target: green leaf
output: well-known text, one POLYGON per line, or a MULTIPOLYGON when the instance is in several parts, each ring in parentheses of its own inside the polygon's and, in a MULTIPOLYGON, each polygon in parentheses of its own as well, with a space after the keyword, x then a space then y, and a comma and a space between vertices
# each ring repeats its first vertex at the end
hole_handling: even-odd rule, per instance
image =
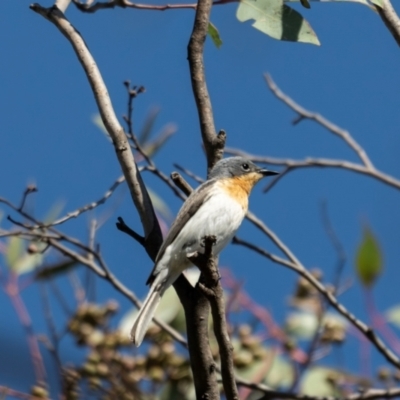
POLYGON ((368 287, 372 286, 381 273, 383 266, 383 259, 379 244, 369 227, 364 227, 363 232, 363 237, 361 243, 358 248, 356 256, 356 270, 358 277, 362 284, 368 287))
POLYGON ((220 37, 218 29, 210 22, 209 21, 208 30, 208 34, 212 40, 215 46, 219 49, 223 43, 220 37))
POLYGON ((68 259, 56 264, 42 268, 35 274, 35 279, 40 280, 45 280, 66 272, 70 270, 74 267, 79 264, 78 262, 71 260, 68 259))
POLYGON ((32 241, 31 244, 34 244, 38 251, 37 253, 31 254, 26 251, 26 245, 27 241, 16 237, 11 237, 8 244, 6 254, 6 262, 9 269, 18 275, 29 272, 35 269, 35 268, 43 263, 44 255, 40 251, 44 249, 45 244, 44 243, 32 241))
POLYGON ((46 224, 50 224, 54 222, 61 213, 64 208, 65 204, 65 202, 61 201, 56 201, 58 202, 54 203, 44 218, 43 222, 46 224))
POLYGON ((148 141, 152 132, 157 117, 161 109, 157 108, 152 108, 146 117, 143 127, 138 137, 138 141, 142 146, 145 145, 148 141))
POLYGON ((106 128, 103 123, 101 116, 98 114, 96 114, 92 116, 92 122, 102 131, 109 141, 113 141, 112 140, 106 129, 106 128))
POLYGON ((166 219, 170 221, 172 218, 172 214, 166 203, 162 200, 162 198, 155 193, 155 192, 148 188, 148 192, 154 207, 156 211, 160 214, 166 219))
POLYGON ((6 262, 8 267, 9 267, 12 271, 13 267, 21 256, 23 252, 24 248, 24 241, 21 239, 15 236, 14 236, 9 239, 7 248, 6 253, 6 262))
POLYGON ((315 33, 308 22, 296 11, 289 7, 283 4, 283 0, 241 0, 236 15, 239 21, 243 22, 251 19, 255 20, 252 26, 275 39, 289 41, 309 43, 319 45, 321 45, 315 33))
POLYGON ((163 129, 156 139, 151 142, 144 144, 143 145, 143 150, 147 156, 154 156, 162 147, 173 134, 176 133, 177 127, 173 124, 167 124, 163 129))

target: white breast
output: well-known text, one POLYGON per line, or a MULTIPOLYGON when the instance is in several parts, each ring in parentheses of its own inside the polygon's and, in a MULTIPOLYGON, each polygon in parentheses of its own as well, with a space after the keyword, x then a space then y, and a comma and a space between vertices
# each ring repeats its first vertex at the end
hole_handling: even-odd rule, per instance
POLYGON ((170 269, 180 273, 191 264, 187 259, 187 255, 196 251, 203 251, 202 240, 205 236, 215 235, 217 239, 213 252, 216 255, 229 243, 239 227, 245 215, 245 211, 239 203, 231 198, 227 193, 220 191, 214 191, 213 195, 207 200, 186 224, 170 246, 168 246, 159 264, 162 264, 170 269))

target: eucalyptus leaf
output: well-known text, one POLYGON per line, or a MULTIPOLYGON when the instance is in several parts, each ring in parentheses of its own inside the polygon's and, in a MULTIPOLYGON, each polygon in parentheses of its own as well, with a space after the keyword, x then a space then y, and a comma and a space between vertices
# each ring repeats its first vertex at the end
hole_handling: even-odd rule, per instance
POLYGON ((52 278, 63 273, 67 272, 79 264, 75 261, 68 259, 53 265, 42 268, 35 274, 35 279, 40 280, 44 280, 52 278))
POLYGON ((253 19, 255 21, 252 26, 266 34, 274 38, 279 40, 299 42, 310 43, 316 45, 320 45, 318 38, 308 22, 296 11, 284 4, 282 0, 241 0, 236 15, 238 20, 242 22, 253 19))
POLYGON ((156 211, 160 214, 166 219, 170 221, 172 218, 172 214, 169 208, 166 203, 162 200, 162 198, 155 193, 155 192, 148 188, 148 192, 154 207, 156 211))
POLYGON ((219 49, 223 43, 220 37, 218 29, 210 22, 209 21, 208 30, 208 34, 212 40, 215 46, 219 49))
POLYGON ((358 248, 356 256, 356 270, 359 280, 364 286, 369 287, 373 285, 381 273, 383 266, 383 258, 378 241, 369 227, 364 227, 362 240, 358 248))
POLYGON ((45 225, 46 224, 50 224, 56 220, 57 218, 61 213, 64 208, 65 204, 65 202, 61 201, 57 201, 57 202, 53 204, 49 211, 47 213, 43 221, 45 225))
POLYGON ((142 146, 146 144, 148 141, 153 130, 154 125, 157 117, 160 111, 160 109, 156 107, 151 109, 146 117, 143 127, 138 137, 138 141, 142 146))
POLYGON ((112 140, 104 125, 100 115, 98 114, 96 114, 92 116, 92 121, 104 134, 111 143, 112 140))
POLYGON ((30 272, 43 263, 44 256, 41 252, 44 248, 45 244, 40 242, 30 242, 35 244, 38 252, 31 254, 27 252, 27 241, 14 236, 10 238, 7 248, 6 255, 6 262, 9 269, 18 275, 30 272))

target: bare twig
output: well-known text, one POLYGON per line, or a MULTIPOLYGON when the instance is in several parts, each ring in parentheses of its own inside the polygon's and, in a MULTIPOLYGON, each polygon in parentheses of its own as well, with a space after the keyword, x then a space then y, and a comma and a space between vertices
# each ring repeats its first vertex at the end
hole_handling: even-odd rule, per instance
MULTIPOLYGON (((78 0, 73 0, 74 3, 81 12, 93 13, 99 10, 106 9, 112 9, 116 7, 138 9, 146 10, 161 11, 181 9, 191 9, 196 10, 197 7, 197 3, 179 4, 167 4, 163 5, 147 4, 134 3, 127 0, 113 0, 106 2, 96 2, 93 4, 88 5, 78 0)), ((236 2, 240 0, 217 0, 213 2, 213 5, 222 5, 227 3, 236 2)))
POLYGON ((63 386, 62 379, 62 364, 59 353, 59 336, 57 332, 53 317, 49 300, 47 290, 43 282, 40 286, 40 292, 44 314, 45 322, 46 320, 47 327, 50 333, 51 341, 50 346, 47 347, 53 357, 60 381, 60 385, 61 391, 63 386))
POLYGON ((173 166, 194 180, 198 183, 200 184, 204 182, 204 179, 198 176, 191 171, 176 163, 174 163, 173 166))
POLYGON ((307 110, 298 104, 292 99, 281 91, 272 79, 270 75, 265 74, 266 81, 270 89, 277 98, 281 100, 293 110, 298 113, 298 118, 294 120, 294 125, 304 119, 313 120, 325 128, 345 141, 356 153, 367 168, 374 169, 373 165, 363 148, 359 145, 349 133, 349 132, 340 128, 319 114, 311 112, 307 110))
POLYGON ((322 294, 332 307, 348 320, 356 328, 366 337, 385 358, 389 362, 400 369, 400 360, 384 343, 376 334, 373 329, 357 318, 339 302, 332 292, 328 289, 308 271, 291 251, 279 238, 275 233, 268 228, 265 224, 249 211, 245 217, 250 221, 272 241, 285 255, 288 260, 283 259, 264 250, 250 243, 244 243, 241 241, 240 243, 275 262, 290 268, 296 272, 310 283, 322 294))
POLYGON ((34 185, 29 185, 25 190, 23 194, 23 195, 20 206, 19 205, 19 210, 23 210, 23 209, 25 205, 26 200, 29 194, 36 192, 37 192, 37 187, 34 185))
POLYGON ((178 190, 177 189, 173 182, 170 178, 157 168, 153 162, 151 162, 151 164, 143 168, 146 170, 152 173, 158 177, 165 183, 167 184, 176 196, 182 200, 185 200, 185 196, 178 190))
POLYGON ((321 205, 321 211, 322 221, 326 232, 337 254, 337 259, 335 275, 334 284, 336 295, 340 285, 340 278, 347 259, 346 253, 342 244, 336 234, 333 228, 328 212, 326 200, 321 205))
POLYGON ((400 20, 390 1, 391 0, 381 0, 382 7, 376 5, 375 7, 381 18, 390 32, 397 43, 400 47, 400 20))
POLYGON ((193 190, 186 180, 177 172, 172 172, 171 174, 171 178, 177 187, 187 196, 189 196, 189 195, 192 191, 193 190))
POLYGON ((344 169, 366 175, 378 180, 383 183, 400 190, 400 180, 395 178, 376 169, 371 169, 364 166, 364 165, 342 160, 319 158, 313 158, 309 157, 302 160, 273 158, 255 155, 231 148, 226 148, 225 152, 229 154, 240 155, 247 157, 253 161, 256 162, 274 165, 281 165, 286 167, 282 172, 271 180, 270 184, 265 187, 264 192, 269 190, 280 180, 289 173, 297 169, 314 167, 327 168, 335 168, 344 169))
POLYGON ((290 392, 283 392, 272 390, 267 386, 262 384, 254 384, 243 379, 239 378, 237 381, 238 385, 248 387, 263 392, 265 395, 258 400, 265 400, 273 398, 284 399, 307 400, 368 400, 384 398, 396 398, 400 396, 400 388, 384 389, 370 389, 356 393, 349 394, 340 398, 332 396, 316 396, 306 395, 290 392))
POLYGON ((204 246, 204 253, 196 253, 188 258, 201 270, 201 276, 198 285, 200 289, 210 302, 213 319, 214 332, 219 346, 221 360, 221 373, 225 395, 228 400, 239 400, 235 379, 233 359, 233 347, 229 338, 227 325, 225 315, 224 294, 217 265, 217 260, 212 253, 212 248, 216 241, 216 236, 204 237, 205 248, 204 246))
MULTIPOLYGON (((97 252, 93 252, 94 260, 86 256, 80 254, 63 245, 56 240, 50 239, 49 241, 51 245, 65 255, 88 267, 96 273, 100 277, 107 280, 122 294, 140 309, 141 303, 137 296, 118 280, 112 272, 111 272, 102 258, 97 252)), ((154 318, 154 322, 168 333, 179 343, 186 347, 187 347, 186 340, 175 330, 168 325, 156 318, 154 318)))
POLYGON ((59 225, 69 220, 69 219, 76 218, 83 213, 87 211, 92 210, 100 205, 105 203, 110 196, 112 195, 119 185, 125 181, 125 176, 120 176, 111 186, 107 192, 98 200, 82 207, 74 211, 70 212, 66 215, 62 217, 50 224, 46 225, 46 227, 59 225))

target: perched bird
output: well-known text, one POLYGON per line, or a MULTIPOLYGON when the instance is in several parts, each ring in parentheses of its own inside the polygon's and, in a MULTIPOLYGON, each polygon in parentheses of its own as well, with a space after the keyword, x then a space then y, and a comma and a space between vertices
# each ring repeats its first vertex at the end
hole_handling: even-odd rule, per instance
POLYGON ((131 331, 132 342, 138 347, 141 343, 162 296, 166 290, 178 277, 183 271, 192 265, 187 256, 195 252, 202 252, 204 245, 204 237, 214 235, 216 239, 212 254, 217 255, 232 239, 240 225, 248 209, 248 198, 252 189, 257 182, 265 176, 276 175, 277 173, 259 167, 249 160, 242 157, 231 157, 218 161, 211 171, 207 180, 191 193, 181 208, 174 222, 157 255, 154 268, 147 282, 151 286, 148 294, 138 314, 131 331))

